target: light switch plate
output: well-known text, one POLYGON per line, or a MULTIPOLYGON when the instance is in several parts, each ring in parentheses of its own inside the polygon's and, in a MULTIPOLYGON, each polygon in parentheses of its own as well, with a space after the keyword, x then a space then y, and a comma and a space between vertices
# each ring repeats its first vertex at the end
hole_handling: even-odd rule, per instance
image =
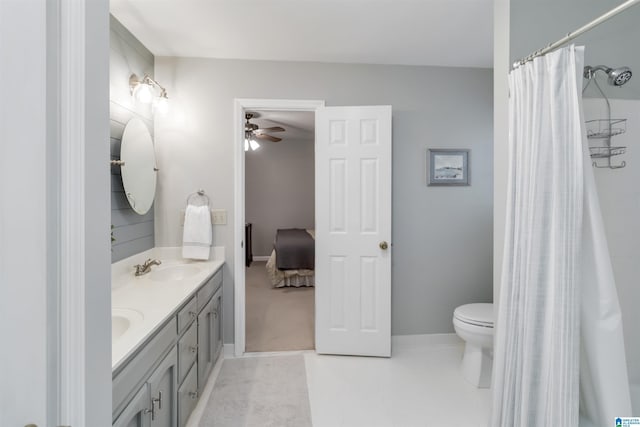
MULTIPOLYGON (((180 222, 181 226, 184 226, 185 216, 185 210, 181 210, 180 213, 180 222)), ((214 215, 213 210, 210 211, 211 219, 211 223, 214 224, 214 215)))
MULTIPOLYGON (((210 213, 211 215, 211 223, 215 225, 227 225, 227 211, 224 209, 211 209, 210 213)), ((184 226, 185 212, 186 211, 182 210, 180 212, 180 224, 184 226)))
POLYGON ((213 209, 211 210, 212 218, 212 223, 215 225, 226 225, 227 223, 227 211, 224 209, 213 209))

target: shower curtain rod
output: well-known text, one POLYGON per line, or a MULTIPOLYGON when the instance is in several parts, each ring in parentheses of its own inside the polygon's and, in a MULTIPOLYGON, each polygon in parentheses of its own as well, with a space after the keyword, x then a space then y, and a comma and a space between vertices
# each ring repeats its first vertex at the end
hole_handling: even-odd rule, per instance
POLYGON ((513 63, 513 68, 516 68, 536 58, 552 51, 562 46, 570 41, 587 32, 604 22, 605 22, 631 7, 635 5, 640 4, 640 0, 628 0, 573 32, 569 32, 565 37, 540 49, 521 59, 513 63))

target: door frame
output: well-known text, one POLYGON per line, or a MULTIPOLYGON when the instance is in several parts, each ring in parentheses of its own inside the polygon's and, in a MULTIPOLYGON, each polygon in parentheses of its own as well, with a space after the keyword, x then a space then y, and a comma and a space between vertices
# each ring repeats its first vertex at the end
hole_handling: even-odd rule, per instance
POLYGON ((59 234, 59 243, 48 244, 58 254, 57 273, 50 278, 59 294, 56 301, 49 301, 48 305, 55 307, 58 330, 50 331, 56 335, 59 347, 57 368, 59 381, 58 390, 49 390, 49 394, 56 391, 60 394, 56 417, 58 422, 74 425, 86 422, 86 388, 85 383, 86 353, 85 326, 86 320, 84 279, 85 273, 85 156, 84 135, 86 120, 84 113, 85 105, 85 34, 83 28, 85 24, 85 4, 71 0, 60 0, 61 17, 58 23, 60 40, 57 46, 49 46, 49 50, 58 50, 60 57, 59 70, 59 100, 60 110, 55 135, 59 166, 54 165, 55 160, 49 158, 49 174, 58 176, 52 192, 60 210, 48 209, 50 215, 58 216, 53 233, 59 234))
MULTIPOLYGON (((0 36, 12 41, 1 54, 16 57, 16 50, 29 51, 22 68, 9 63, 2 65, 10 71, 3 82, 2 110, 7 115, 12 135, 16 126, 30 126, 28 144, 11 141, 13 157, 7 160, 12 176, 11 188, 31 197, 38 214, 19 217, 14 214, 4 217, 5 210, 0 208, 0 216, 11 220, 11 227, 37 229, 37 234, 9 235, 0 247, 0 257, 5 260, 5 251, 24 251, 22 259, 28 261, 29 275, 25 275, 25 262, 9 266, 2 274, 18 291, 9 296, 18 322, 28 316, 30 327, 24 330, 37 332, 13 343, 19 354, 44 347, 43 361, 23 354, 24 364, 7 368, 12 371, 4 386, 10 387, 25 367, 43 376, 45 402, 26 402, 0 415, 0 425, 5 420, 13 425, 31 423, 42 425, 102 426, 111 424, 110 256, 109 239, 109 164, 109 0, 35 0, 28 2, 8 2, 1 6, 3 19, 10 19, 15 26, 0 27, 0 36), (31 82, 27 91, 17 82, 31 82), (14 29, 21 25, 24 37, 14 29), (21 159, 26 167, 15 167, 21 159)), ((20 378, 23 387, 13 391, 19 397, 40 384, 31 384, 27 378, 20 378)))
POLYGON ((310 111, 315 113, 318 109, 325 106, 325 100, 298 100, 276 99, 244 99, 236 98, 234 102, 234 121, 233 125, 234 133, 234 216, 234 344, 234 356, 239 357, 245 353, 245 313, 246 309, 245 302, 245 261, 244 257, 245 209, 245 168, 244 131, 245 111, 250 110, 277 111, 310 111))
POLYGON ((50 425, 102 425, 111 423, 111 288, 110 277, 111 263, 109 239, 106 235, 110 221, 110 202, 107 196, 110 184, 109 147, 98 142, 109 140, 109 47, 110 33, 108 0, 53 0, 47 7, 49 39, 56 32, 59 37, 47 46, 50 69, 47 84, 52 85, 48 89, 47 136, 51 150, 47 154, 47 169, 49 197, 47 201, 47 247, 51 253, 48 257, 48 305, 52 311, 49 315, 58 321, 48 329, 51 353, 58 355, 48 375, 52 383, 48 391, 50 425))

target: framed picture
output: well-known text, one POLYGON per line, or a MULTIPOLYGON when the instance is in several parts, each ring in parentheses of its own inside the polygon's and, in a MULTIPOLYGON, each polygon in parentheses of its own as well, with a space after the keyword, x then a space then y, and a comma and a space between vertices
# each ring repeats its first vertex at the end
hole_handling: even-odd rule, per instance
POLYGON ((429 149, 428 152, 427 164, 429 165, 428 175, 428 186, 466 186, 470 185, 469 174, 469 149, 429 149))

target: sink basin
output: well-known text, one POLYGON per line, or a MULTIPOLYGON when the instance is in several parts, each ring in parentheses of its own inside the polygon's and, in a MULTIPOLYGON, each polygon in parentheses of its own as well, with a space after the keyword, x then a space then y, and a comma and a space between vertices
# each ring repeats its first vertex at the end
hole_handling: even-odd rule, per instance
POLYGON ((122 316, 116 315, 112 315, 112 340, 116 339, 123 335, 129 328, 131 324, 128 318, 122 316))
POLYGON ((199 273, 202 270, 197 266, 185 264, 169 266, 153 269, 149 274, 150 279, 154 281, 179 281, 193 276, 199 273))
POLYGON ((142 320, 144 317, 140 312, 130 309, 116 308, 112 308, 112 341, 116 340, 126 333, 134 324, 142 320))

